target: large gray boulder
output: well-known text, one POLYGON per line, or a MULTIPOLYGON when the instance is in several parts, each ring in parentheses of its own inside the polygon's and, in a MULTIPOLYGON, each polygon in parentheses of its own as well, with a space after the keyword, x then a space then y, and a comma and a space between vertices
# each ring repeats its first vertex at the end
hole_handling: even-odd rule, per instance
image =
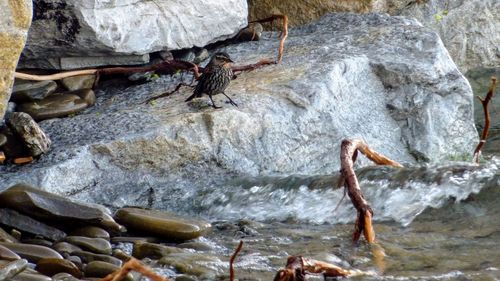
POLYGON ((34 0, 34 19, 26 47, 23 53, 22 67, 37 67, 66 69, 111 64, 140 64, 148 61, 146 54, 157 51, 190 48, 194 46, 204 46, 209 43, 231 37, 247 24, 247 5, 245 0, 196 1, 190 0, 177 1, 165 0, 150 1, 138 0, 105 1, 91 0, 71 1, 67 0, 34 0))
MULTIPOLYGON (((148 98, 173 89, 179 81, 168 76, 141 86, 108 88, 97 92, 97 104, 72 118, 45 120, 40 125, 52 137, 53 149, 33 165, 19 167, 0 167, 0 190, 20 181, 24 181, 52 192, 70 195, 74 198, 119 206, 128 204, 188 210, 194 205, 185 203, 207 186, 219 186, 238 177, 297 174, 329 174, 339 170, 339 147, 343 138, 362 138, 374 149, 398 161, 409 164, 419 160, 438 161, 459 155, 470 155, 477 141, 472 112, 472 92, 469 84, 450 58, 438 35, 414 20, 384 15, 331 14, 314 23, 291 31, 286 43, 283 63, 240 74, 225 91, 240 107, 224 104, 225 96, 215 96, 216 103, 224 108, 216 110, 209 106, 207 96, 185 104, 193 89, 184 87, 179 91, 152 104, 144 103, 148 98)), ((230 46, 225 49, 238 64, 248 64, 277 54, 278 38, 265 34, 262 41, 230 46)))
POLYGON ((451 0, 447 1, 437 0, 427 0, 419 4, 414 1, 406 0, 386 0, 392 4, 392 9, 389 9, 390 13, 416 18, 424 25, 438 32, 450 54, 459 68, 464 73, 472 69, 479 68, 496 67, 500 67, 500 1, 496 0, 451 0))
POLYGON ((32 10, 32 4, 31 0, 22 0, 14 1, 0 0, 0 122, 2 121, 7 108, 8 103, 12 90, 14 79, 14 73, 22 50, 25 44, 28 30, 31 24, 32 10))

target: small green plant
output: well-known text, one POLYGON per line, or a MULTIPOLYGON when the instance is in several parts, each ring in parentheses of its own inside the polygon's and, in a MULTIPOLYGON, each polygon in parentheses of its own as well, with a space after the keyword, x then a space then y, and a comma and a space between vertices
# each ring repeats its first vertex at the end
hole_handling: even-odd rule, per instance
POLYGON ((449 12, 448 7, 449 3, 447 0, 445 4, 445 9, 435 14, 434 17, 437 22, 440 22, 443 18, 443 17, 448 15, 449 12))

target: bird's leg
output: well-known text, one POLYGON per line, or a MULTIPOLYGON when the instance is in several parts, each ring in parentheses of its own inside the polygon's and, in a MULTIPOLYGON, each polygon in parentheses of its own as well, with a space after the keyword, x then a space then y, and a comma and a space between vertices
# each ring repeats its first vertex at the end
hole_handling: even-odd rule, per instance
POLYGON ((238 107, 238 105, 228 96, 223 92, 221 93, 228 98, 231 105, 238 107))
POLYGON ((214 102, 211 94, 209 94, 209 97, 212 103, 212 107, 216 109, 221 108, 221 107, 215 105, 215 102, 214 102))

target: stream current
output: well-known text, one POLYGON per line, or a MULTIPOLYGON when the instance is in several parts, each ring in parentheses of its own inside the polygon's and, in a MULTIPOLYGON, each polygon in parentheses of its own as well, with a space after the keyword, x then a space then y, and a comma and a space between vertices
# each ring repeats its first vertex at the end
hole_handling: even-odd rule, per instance
MULTIPOLYGON (((299 255, 335 264, 345 268, 366 271, 369 275, 353 277, 352 280, 500 280, 500 156, 499 119, 500 100, 497 96, 493 105, 491 139, 486 143, 484 159, 480 165, 457 161, 398 169, 387 167, 368 167, 357 170, 361 188, 366 198, 374 210, 374 226, 377 242, 375 246, 367 245, 362 237, 360 245, 353 245, 351 239, 356 213, 347 196, 335 210, 343 195, 343 188, 334 189, 338 175, 292 176, 280 178, 255 178, 233 179, 221 186, 208 187, 193 194, 190 212, 210 220, 213 225, 213 231, 198 241, 212 246, 210 250, 200 250, 198 253, 212 257, 203 259, 195 258, 189 262, 197 268, 199 279, 228 280, 228 261, 241 238, 245 243, 235 263, 236 278, 240 280, 272 280, 276 272, 285 265, 288 255, 299 255)), ((498 74, 498 69, 469 74, 469 78, 476 94, 485 95, 492 72, 498 74)), ((478 130, 482 129, 482 108, 476 104, 476 119, 478 130)), ((173 274, 172 270, 156 268, 166 274, 173 274)), ((310 276, 308 280, 324 280, 318 276, 310 276)))

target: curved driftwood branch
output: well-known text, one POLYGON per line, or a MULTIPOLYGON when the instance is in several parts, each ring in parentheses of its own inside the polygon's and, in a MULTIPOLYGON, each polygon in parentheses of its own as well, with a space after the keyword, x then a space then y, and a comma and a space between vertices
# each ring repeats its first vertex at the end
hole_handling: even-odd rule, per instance
POLYGON ((371 149, 368 146, 364 141, 357 139, 351 140, 343 140, 341 146, 341 152, 340 156, 341 164, 341 175, 345 182, 349 196, 354 206, 358 212, 358 216, 356 221, 355 230, 353 234, 353 241, 357 242, 359 239, 362 232, 365 238, 369 243, 373 243, 375 240, 375 233, 373 229, 372 222, 373 211, 361 192, 360 185, 353 168, 357 155, 358 150, 378 165, 387 165, 397 167, 402 167, 402 165, 371 149))
POLYGON ((485 123, 481 136, 480 141, 474 151, 473 158, 474 163, 479 163, 479 158, 481 154, 482 147, 483 147, 485 143, 489 133, 490 123, 490 116, 489 112, 488 105, 492 98, 493 98, 496 87, 496 83, 497 81, 496 77, 492 77, 491 80, 492 80, 490 86, 489 90, 485 98, 484 99, 479 96, 477 96, 481 103, 483 108, 485 119, 485 123))
POLYGON ((243 241, 241 239, 239 243, 239 244, 232 256, 231 255, 230 262, 230 281, 234 281, 234 275, 235 277, 234 270, 234 261, 237 255, 240 251, 241 250, 243 245, 243 241))

